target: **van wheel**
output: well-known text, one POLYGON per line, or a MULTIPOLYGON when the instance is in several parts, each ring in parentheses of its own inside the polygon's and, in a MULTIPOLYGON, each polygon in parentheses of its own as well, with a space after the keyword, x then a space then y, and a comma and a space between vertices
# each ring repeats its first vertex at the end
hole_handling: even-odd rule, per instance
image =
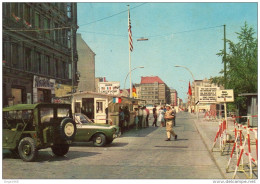
POLYGON ((93 143, 95 147, 96 146, 101 147, 105 145, 107 141, 106 142, 106 138, 104 134, 98 133, 100 134, 96 134, 93 139, 93 143))
POLYGON ((63 156, 67 154, 69 150, 69 144, 55 144, 55 145, 51 147, 53 153, 57 156, 63 156))
POLYGON ((18 147, 18 151, 20 158, 24 161, 29 162, 34 161, 38 154, 38 150, 36 149, 36 145, 34 140, 33 139, 29 137, 27 137, 23 138, 20 142, 18 147))

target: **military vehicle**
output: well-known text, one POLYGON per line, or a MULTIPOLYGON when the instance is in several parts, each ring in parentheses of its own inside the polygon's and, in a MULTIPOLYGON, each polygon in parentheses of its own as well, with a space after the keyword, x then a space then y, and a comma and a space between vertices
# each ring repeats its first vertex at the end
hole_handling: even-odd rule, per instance
POLYGON ((71 104, 62 104, 40 103, 38 104, 20 104, 8 107, 3 108, 3 149, 8 149, 14 153, 18 153, 21 159, 28 162, 34 161, 38 154, 38 150, 47 148, 51 147, 53 153, 58 156, 64 156, 69 151, 69 147, 73 140, 76 134, 76 124, 72 117, 71 104))

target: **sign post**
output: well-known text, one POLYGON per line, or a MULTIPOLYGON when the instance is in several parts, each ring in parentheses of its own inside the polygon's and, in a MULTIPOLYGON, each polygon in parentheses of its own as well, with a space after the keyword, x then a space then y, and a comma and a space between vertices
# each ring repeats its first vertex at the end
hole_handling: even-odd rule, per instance
POLYGON ((226 90, 217 90, 217 94, 216 92, 217 97, 215 98, 217 98, 217 102, 224 103, 225 119, 226 123, 226 127, 228 128, 227 117, 227 113, 226 102, 234 102, 234 96, 233 89, 228 89, 226 90))

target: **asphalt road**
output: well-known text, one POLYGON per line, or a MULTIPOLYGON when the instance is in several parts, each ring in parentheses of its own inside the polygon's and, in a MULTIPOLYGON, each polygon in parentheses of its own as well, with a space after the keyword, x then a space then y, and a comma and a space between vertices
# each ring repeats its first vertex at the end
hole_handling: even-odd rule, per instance
POLYGON ((115 139, 111 145, 104 147, 95 147, 90 143, 73 143, 68 154, 63 157, 57 157, 53 155, 50 149, 40 150, 38 158, 35 162, 24 162, 10 153, 9 151, 3 149, 2 175, 3 179, 224 179, 215 164, 211 158, 198 132, 195 127, 192 117, 187 113, 179 113, 176 120, 177 124, 174 130, 178 135, 178 141, 165 141, 166 135, 165 127, 151 127, 139 130, 132 129, 124 134, 119 138, 115 139))

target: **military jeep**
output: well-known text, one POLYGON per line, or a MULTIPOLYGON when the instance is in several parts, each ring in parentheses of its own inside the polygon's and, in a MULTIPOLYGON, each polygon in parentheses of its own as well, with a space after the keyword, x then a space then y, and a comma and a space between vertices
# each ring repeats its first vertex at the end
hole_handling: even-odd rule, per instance
POLYGON ((11 152, 19 154, 20 158, 25 161, 34 161, 38 154, 38 150, 47 148, 51 147, 53 153, 58 156, 62 156, 66 154, 69 150, 69 146, 73 140, 75 136, 76 132, 76 124, 72 117, 71 104, 52 104, 40 103, 38 104, 20 104, 4 108, 3 109, 3 149, 9 149, 11 152))

